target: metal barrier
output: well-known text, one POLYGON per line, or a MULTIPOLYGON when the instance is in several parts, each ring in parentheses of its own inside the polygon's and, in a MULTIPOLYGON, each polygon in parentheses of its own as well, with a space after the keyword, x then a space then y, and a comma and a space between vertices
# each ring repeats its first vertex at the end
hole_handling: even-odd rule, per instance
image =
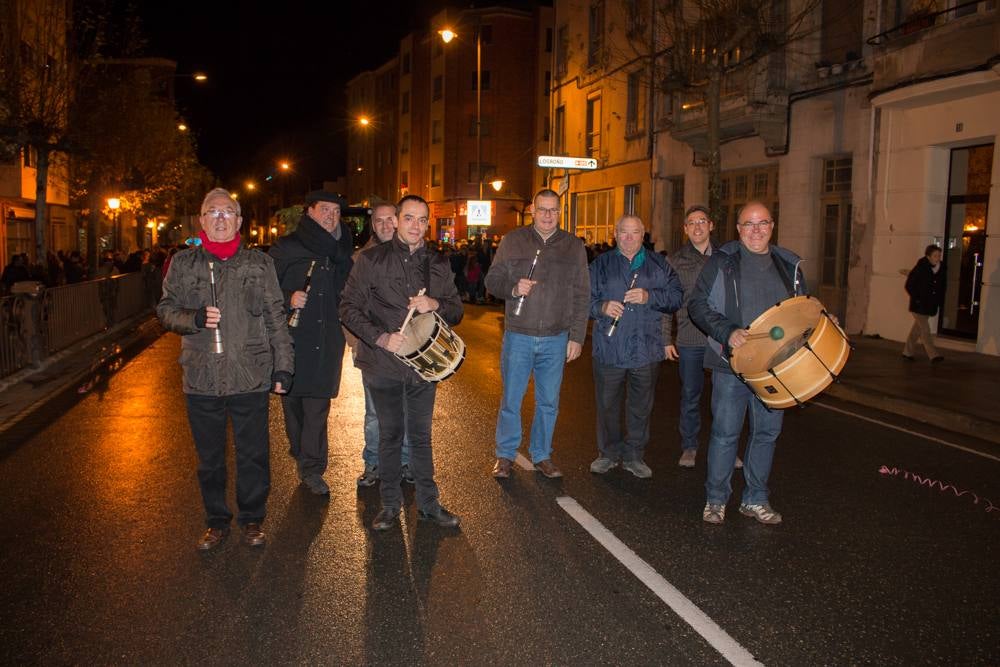
POLYGON ((33 364, 37 365, 44 356, 58 353, 78 342, 154 308, 159 288, 159 272, 135 272, 109 278, 105 278, 69 285, 44 289, 40 296, 21 294, 0 298, 0 378, 6 377, 33 364))

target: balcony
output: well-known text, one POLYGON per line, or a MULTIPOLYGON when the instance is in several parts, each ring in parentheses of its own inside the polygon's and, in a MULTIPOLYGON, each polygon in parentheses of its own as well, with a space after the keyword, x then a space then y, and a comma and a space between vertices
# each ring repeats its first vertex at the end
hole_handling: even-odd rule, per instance
POLYGON ((910 16, 897 25, 869 39, 867 43, 873 47, 873 90, 876 94, 907 84, 986 67, 1000 49, 1000 22, 998 18, 996 0, 985 0, 977 2, 966 2, 941 11, 910 16))

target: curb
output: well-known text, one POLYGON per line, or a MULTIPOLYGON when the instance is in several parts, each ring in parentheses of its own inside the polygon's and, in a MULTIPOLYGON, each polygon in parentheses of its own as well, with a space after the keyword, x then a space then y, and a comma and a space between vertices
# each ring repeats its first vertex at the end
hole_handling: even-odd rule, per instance
POLYGON ((998 444, 1000 444, 1000 422, 960 413, 930 405, 915 402, 902 397, 894 396, 860 386, 841 382, 832 384, 823 392, 838 399, 895 414, 946 430, 998 444))

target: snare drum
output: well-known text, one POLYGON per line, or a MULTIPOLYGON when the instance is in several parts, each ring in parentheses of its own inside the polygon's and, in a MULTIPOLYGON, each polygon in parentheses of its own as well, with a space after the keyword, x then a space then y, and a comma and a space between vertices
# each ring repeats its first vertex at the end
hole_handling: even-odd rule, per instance
POLYGON ((427 382, 438 382, 448 378, 456 372, 464 360, 465 354, 465 343, 447 324, 437 313, 432 311, 414 316, 407 324, 405 330, 406 340, 395 354, 399 359, 412 368, 427 382))
POLYGON ((750 325, 748 341, 732 352, 731 365, 734 373, 751 388, 768 408, 785 408, 801 404, 820 393, 835 380, 847 361, 851 347, 847 335, 833 320, 819 301, 811 296, 798 296, 787 299, 767 310, 750 325))

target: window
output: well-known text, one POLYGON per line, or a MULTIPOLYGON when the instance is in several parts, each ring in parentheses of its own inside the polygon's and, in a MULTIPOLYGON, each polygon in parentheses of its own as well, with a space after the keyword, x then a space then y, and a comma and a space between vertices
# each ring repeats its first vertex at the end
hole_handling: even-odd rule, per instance
MULTIPOLYGON (((738 238, 735 227, 739 210, 749 199, 758 199, 770 209, 773 221, 778 222, 778 170, 776 166, 753 169, 735 170, 724 172, 721 184, 721 205, 716 218, 716 233, 721 243, 738 238)), ((771 243, 777 243, 778 227, 774 227, 771 243)))
POLYGON ((441 99, 443 94, 443 77, 439 75, 433 78, 433 90, 432 101, 436 101, 441 99))
POLYGON ((481 73, 473 72, 471 77, 472 81, 472 91, 476 90, 477 79, 481 74, 482 88, 484 90, 490 90, 491 81, 490 70, 483 70, 481 73))
POLYGON ((589 15, 589 35, 587 51, 587 64, 588 68, 592 68, 602 65, 604 44, 604 4, 603 0, 597 0, 590 6, 589 15))
POLYGON ((588 193, 573 194, 573 211, 574 235, 583 236, 587 243, 601 243, 610 242, 614 235, 613 191, 609 189, 588 193))
POLYGON ((645 30, 645 16, 643 15, 639 0, 625 0, 626 28, 626 34, 630 37, 640 36, 645 30))
POLYGON ((487 45, 492 43, 493 31, 493 26, 488 24, 486 25, 482 25, 480 29, 480 40, 482 45, 487 45))
POLYGON ((546 97, 550 96, 551 88, 551 71, 546 71, 544 74, 544 86, 543 95, 546 97))
POLYGON ((408 75, 411 71, 411 57, 410 53, 406 53, 402 55, 402 62, 401 66, 403 75, 408 75))
POLYGON ((27 168, 33 168, 37 166, 37 150, 31 146, 25 146, 22 151, 23 161, 23 166, 27 168))
POLYGON ((586 156, 599 158, 601 146, 601 97, 596 97, 587 100, 586 131, 586 156))
POLYGON ((569 29, 568 25, 559 26, 556 47, 557 48, 555 62, 555 73, 557 78, 564 77, 567 72, 567 68, 569 41, 569 29))
POLYGON ((442 120, 432 120, 432 131, 431 144, 438 144, 442 142, 442 120))
POLYGON ((852 157, 847 157, 838 159, 829 159, 824 161, 824 192, 828 193, 839 192, 850 192, 852 188, 851 186, 852 176, 852 157))
POLYGON ((821 60, 836 64, 843 63, 848 60, 857 59, 862 50, 863 20, 864 3, 856 2, 822 2, 821 44, 821 60))
POLYGON ((641 217, 640 212, 640 184, 629 184, 624 187, 624 213, 641 217))
POLYGON ((644 92, 642 86, 642 72, 629 73, 627 83, 626 137, 630 137, 641 133, 644 127, 644 122, 646 103, 644 92))
POLYGON ((566 155, 565 105, 558 107, 555 111, 555 117, 553 129, 554 136, 553 153, 557 155, 566 155))
POLYGON ((548 116, 543 119, 542 132, 542 140, 546 142, 550 140, 550 128, 549 124, 550 120, 548 116))
POLYGON ((483 163, 480 164, 481 179, 476 179, 476 163, 471 161, 468 165, 468 183, 473 183, 488 182, 495 179, 496 175, 496 166, 491 164, 483 163))
MULTIPOLYGON (((491 117, 484 115, 480 117, 480 136, 489 136, 491 132, 491 117)), ((477 136, 476 131, 476 114, 469 115, 469 136, 473 137, 477 136)))
POLYGON ((546 28, 545 35, 545 53, 552 53, 553 41, 553 31, 551 27, 546 28))
POLYGON ((409 113, 410 107, 410 95, 409 91, 403 91, 401 99, 401 114, 405 114, 409 113))
MULTIPOLYGON (((852 157, 824 159, 822 198, 821 202, 822 218, 822 240, 823 244, 820 282, 822 286, 843 289, 847 287, 847 280, 849 259, 852 204, 851 203, 852 157)), ((834 306, 841 305, 835 301, 834 306)))
POLYGON ((400 146, 400 153, 405 154, 409 152, 410 148, 410 132, 405 130, 402 134, 400 146))
POLYGON ((431 187, 438 187, 441 185, 441 181, 440 164, 431 164, 431 187))
POLYGON ((670 228, 671 250, 675 250, 681 247, 684 240, 685 205, 684 204, 684 176, 678 177, 671 177, 667 179, 669 184, 671 194, 670 199, 670 228))

